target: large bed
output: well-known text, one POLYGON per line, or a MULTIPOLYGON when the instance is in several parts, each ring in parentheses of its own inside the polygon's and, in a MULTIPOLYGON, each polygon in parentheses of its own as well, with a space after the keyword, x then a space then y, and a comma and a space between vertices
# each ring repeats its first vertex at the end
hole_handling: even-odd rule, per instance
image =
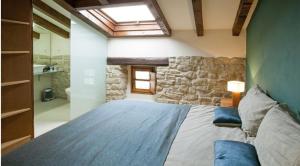
POLYGON ((13 166, 33 166, 37 165, 41 166, 64 165, 103 165, 107 166, 124 165, 142 165, 189 166, 209 166, 214 164, 213 144, 215 140, 233 140, 246 142, 246 138, 244 133, 239 127, 218 127, 213 124, 214 112, 215 107, 211 106, 197 105, 193 106, 183 105, 165 104, 150 102, 127 101, 124 100, 107 103, 97 109, 90 112, 77 119, 74 120, 39 137, 22 147, 6 155, 2 156, 2 165, 13 166))

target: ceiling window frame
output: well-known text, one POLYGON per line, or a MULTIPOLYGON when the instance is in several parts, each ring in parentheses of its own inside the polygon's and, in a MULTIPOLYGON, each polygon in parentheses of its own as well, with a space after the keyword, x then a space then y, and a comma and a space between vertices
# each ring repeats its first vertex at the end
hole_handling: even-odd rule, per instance
POLYGON ((91 0, 87 1, 83 0, 53 0, 59 4, 74 15, 81 19, 85 22, 101 32, 108 37, 112 38, 125 37, 162 37, 171 36, 171 29, 156 0, 107 0, 107 3, 103 4, 96 0, 91 0), (147 5, 150 11, 154 17, 156 21, 150 21, 128 22, 122 22, 118 23, 101 11, 101 8, 112 7, 137 5, 138 4, 142 4, 147 5))
POLYGON ((155 22, 155 17, 151 11, 150 10, 148 6, 149 5, 147 5, 144 3, 135 3, 131 5, 126 5, 126 6, 124 5, 120 6, 104 7, 99 9, 99 11, 100 11, 105 15, 116 23, 118 24, 127 23, 134 23, 138 24, 140 22, 155 22), (147 7, 149 12, 150 12, 152 17, 153 17, 153 20, 144 20, 128 21, 121 21, 119 22, 108 14, 109 13, 107 13, 103 10, 110 8, 126 7, 135 7, 138 6, 143 6, 147 7))

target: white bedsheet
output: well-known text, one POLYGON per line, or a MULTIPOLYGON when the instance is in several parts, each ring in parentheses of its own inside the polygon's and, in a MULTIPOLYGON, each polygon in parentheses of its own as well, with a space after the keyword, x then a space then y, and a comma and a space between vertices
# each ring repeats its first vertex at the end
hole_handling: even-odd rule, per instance
POLYGON ((213 144, 215 140, 233 140, 237 141, 246 142, 246 137, 243 131, 239 128, 218 127, 213 124, 214 112, 214 106, 208 106, 200 105, 196 106, 193 106, 189 112, 185 120, 181 126, 175 139, 172 145, 164 166, 210 166, 214 165, 214 153, 213 144))

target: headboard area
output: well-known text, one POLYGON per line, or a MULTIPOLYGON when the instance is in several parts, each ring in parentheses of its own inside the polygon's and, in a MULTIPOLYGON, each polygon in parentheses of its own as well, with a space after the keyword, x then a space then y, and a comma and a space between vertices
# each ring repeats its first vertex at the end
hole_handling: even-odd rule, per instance
POLYGON ((300 120, 300 19, 300 14, 299 10, 300 2, 299 0, 288 0, 284 2, 277 0, 259 0, 255 13, 247 29, 247 54, 246 58, 247 64, 247 88, 249 88, 255 84, 259 84, 264 89, 276 100, 282 103, 286 103, 293 112, 296 113, 298 120, 300 120))

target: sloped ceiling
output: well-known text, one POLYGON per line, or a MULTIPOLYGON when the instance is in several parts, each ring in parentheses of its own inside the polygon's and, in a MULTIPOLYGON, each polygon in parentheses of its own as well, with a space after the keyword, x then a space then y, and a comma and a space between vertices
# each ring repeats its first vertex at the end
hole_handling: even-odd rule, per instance
MULTIPOLYGON (((236 15, 239 6, 240 0, 202 0, 202 8, 204 27, 205 30, 218 29, 228 29, 228 30, 232 29, 236 15)), ((192 5, 192 0, 156 0, 160 6, 172 30, 195 30, 195 26, 193 10, 192 5)), ((44 2, 66 16, 70 18, 70 13, 68 12, 51 0, 41 0, 44 2)), ((253 4, 251 8, 243 28, 245 30, 251 18, 255 8, 258 0, 254 0, 253 4)), ((61 27, 66 28, 54 22, 52 22, 61 27)), ((49 18, 46 19, 51 20, 51 18, 49 18)))
MULTIPOLYGON (((232 29, 236 15, 239 6, 240 0, 202 0, 202 11, 203 15, 204 29, 232 29)), ((194 17, 193 12, 192 4, 192 0, 157 0, 168 22, 173 30, 190 30, 195 29, 194 17)), ((244 30, 246 28, 251 17, 254 9, 256 5, 257 1, 254 1, 254 3, 246 21, 244 26, 244 30)))
MULTIPOLYGON (((33 9, 33 13, 45 19, 55 25, 69 32, 71 32, 70 31, 69 27, 67 27, 55 20, 45 14, 34 8, 33 9)), ((71 14, 64 9, 53 1, 54 0, 41 0, 49 6, 56 10, 64 15, 69 18, 71 17, 71 14)), ((35 31, 41 33, 47 33, 51 32, 47 30, 46 29, 39 26, 38 25, 36 29, 35 26, 36 26, 35 24, 34 29, 35 31)))
POLYGON ((53 19, 45 14, 34 8, 33 9, 33 13, 45 19, 51 23, 61 28, 62 29, 63 29, 69 32, 70 30, 70 29, 57 21, 53 19))

